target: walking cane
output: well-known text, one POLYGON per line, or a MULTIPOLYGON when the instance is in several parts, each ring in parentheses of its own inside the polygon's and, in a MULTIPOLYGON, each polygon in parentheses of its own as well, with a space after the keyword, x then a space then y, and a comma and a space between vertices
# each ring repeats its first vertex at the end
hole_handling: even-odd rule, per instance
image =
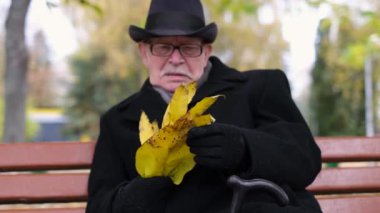
POLYGON ((268 191, 272 193, 276 198, 281 206, 285 206, 289 204, 289 199, 285 191, 281 187, 274 183, 270 181, 263 179, 257 179, 245 180, 235 175, 233 175, 228 178, 227 183, 233 190, 233 196, 231 206, 230 213, 239 213, 241 209, 243 199, 246 193, 250 190, 255 190, 260 189, 268 191))

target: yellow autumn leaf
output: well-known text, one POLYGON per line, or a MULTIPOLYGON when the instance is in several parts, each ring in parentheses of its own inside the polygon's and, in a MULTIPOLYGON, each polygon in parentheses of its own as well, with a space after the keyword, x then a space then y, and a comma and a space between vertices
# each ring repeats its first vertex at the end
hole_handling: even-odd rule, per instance
POLYGON ((155 121, 152 123, 150 123, 149 119, 145 113, 146 112, 142 112, 140 119, 139 126, 139 135, 141 144, 142 144, 146 141, 151 137, 152 137, 154 133, 155 133, 159 130, 157 122, 155 121))
POLYGON ((186 114, 187 110, 187 106, 191 101, 196 91, 196 82, 192 82, 185 87, 186 86, 181 86, 176 89, 173 95, 172 99, 169 103, 163 118, 162 125, 160 126, 164 127, 168 125, 173 125, 176 120, 177 120, 181 117, 186 114))
POLYGON ((194 118, 193 121, 194 121, 194 125, 197 127, 211 124, 216 120, 210 115, 212 114, 207 114, 205 115, 199 116, 194 118))
POLYGON ((195 165, 194 156, 190 151, 186 143, 188 132, 192 127, 208 125, 215 121, 211 114, 202 115, 216 100, 219 96, 206 97, 196 104, 192 109, 188 110, 187 106, 191 101, 196 91, 196 83, 194 82, 187 85, 182 85, 177 88, 165 112, 161 129, 157 129, 156 124, 150 123, 148 118, 144 112, 142 112, 139 125, 141 146, 136 153, 136 168, 141 177, 169 176, 175 184, 180 184, 186 173, 193 169, 195 165))
POLYGON ((206 97, 204 98, 200 101, 192 108, 189 111, 189 115, 191 119, 193 119, 203 114, 217 99, 217 98, 221 96, 222 95, 215 95, 217 96, 206 97))

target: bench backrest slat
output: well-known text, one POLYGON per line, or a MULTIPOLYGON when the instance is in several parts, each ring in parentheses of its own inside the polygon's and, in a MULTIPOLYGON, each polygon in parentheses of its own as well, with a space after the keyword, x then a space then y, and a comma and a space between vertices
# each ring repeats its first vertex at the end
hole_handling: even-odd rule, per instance
POLYGON ((380 161, 380 137, 317 137, 316 141, 318 145, 322 151, 322 157, 324 162, 339 162, 362 161, 380 161))
POLYGON ((88 173, 84 173, 62 174, 58 173, 56 174, 40 174, 0 175, 0 203, 25 203, 60 202, 72 202, 85 201, 87 196, 87 187, 88 173))
MULTIPOLYGON (((20 170, 62 169, 73 168, 89 168, 92 158, 95 143, 61 142, 52 142, 48 143, 30 143, 8 144, 1 144, 0 153, 0 168, 2 171, 7 170, 11 171, 20 170)), ((372 138, 368 137, 319 137, 315 139, 322 151, 323 162, 332 162, 365 161, 380 161, 380 138, 376 137, 372 138)))
POLYGON ((85 211, 83 207, 78 207, 76 208, 53 208, 45 209, 39 208, 31 209, 7 210, 0 210, 0 213, 85 213, 85 211))
POLYGON ((354 196, 344 197, 336 198, 338 197, 330 198, 323 198, 318 200, 322 208, 322 212, 327 213, 378 213, 380 209, 380 195, 375 195, 377 196, 354 196))
POLYGON ((47 143, 29 143, 7 144, 0 144, 0 171, 36 170, 55 169, 89 168, 91 164, 94 147, 94 143, 63 142, 51 142, 47 143))
POLYGON ((315 181, 308 189, 318 194, 348 193, 363 193, 380 191, 380 167, 360 167, 358 168, 329 168, 323 169, 317 177, 315 181))
MULTIPOLYGON (((31 143, 9 144, 0 144, 0 167, 2 171, 29 170, 58 169, 89 168, 92 158, 95 143, 61 142, 53 143, 31 143)), ((350 137, 318 137, 316 140, 322 151, 323 160, 329 162, 339 159, 343 161, 351 161, 352 159, 361 160, 370 160, 380 158, 380 138, 350 137)), ((309 187, 313 190, 321 191, 324 185, 318 183, 323 181, 324 183, 332 181, 334 176, 334 170, 321 173, 317 179, 317 181, 314 185, 318 185, 318 189, 315 187, 309 187)))

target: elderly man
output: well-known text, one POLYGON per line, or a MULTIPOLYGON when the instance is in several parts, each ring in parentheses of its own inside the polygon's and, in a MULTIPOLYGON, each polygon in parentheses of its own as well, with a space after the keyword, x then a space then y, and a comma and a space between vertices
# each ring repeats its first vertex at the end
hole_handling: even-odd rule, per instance
POLYGON ((276 70, 259 70, 244 72, 239 72, 225 65, 217 58, 212 56, 212 44, 217 34, 217 26, 213 23, 205 25, 203 10, 200 0, 152 0, 144 29, 131 25, 129 33, 132 39, 137 42, 142 60, 149 72, 149 78, 142 87, 140 91, 113 107, 101 117, 100 133, 96 147, 89 182, 89 198, 86 213, 131 213, 135 212, 180 213, 207 213, 228 212, 233 193, 226 183, 227 178, 234 174, 246 179, 261 178, 275 182, 285 191, 290 201, 287 206, 280 206, 272 195, 263 190, 248 192, 242 206, 242 212, 256 213, 261 212, 320 212, 319 205, 313 196, 304 189, 313 181, 320 170, 321 164, 320 152, 302 116, 291 98, 288 82, 283 72, 276 70), (217 119, 214 124, 190 129, 187 143, 195 157, 196 167, 186 174, 181 185, 176 185, 167 177, 141 178, 135 170, 135 151, 140 147, 138 124, 141 112, 145 111, 150 119, 161 123, 166 107, 174 91, 178 86, 197 80, 198 89, 191 105, 206 96, 222 94, 226 97, 217 101, 208 111, 217 119))

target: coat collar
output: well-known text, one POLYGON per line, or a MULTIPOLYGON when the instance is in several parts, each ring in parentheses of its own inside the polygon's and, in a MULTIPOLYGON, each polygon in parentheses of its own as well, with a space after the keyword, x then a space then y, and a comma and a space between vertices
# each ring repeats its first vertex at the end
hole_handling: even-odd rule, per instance
POLYGON ((226 90, 232 89, 240 83, 247 81, 240 72, 227 66, 220 61, 217 57, 211 57, 210 60, 212 64, 212 68, 209 75, 208 79, 197 91, 192 101, 192 102, 197 102, 206 96, 210 96, 214 95, 221 94, 226 90))
MULTIPOLYGON (((165 112, 167 105, 163 100, 158 92, 154 90, 148 79, 146 80, 140 91, 131 97, 120 103, 117 108, 122 114, 125 119, 135 121, 139 121, 142 110, 146 113, 151 121, 156 120, 160 123, 162 122, 162 117, 165 112)), ((223 94, 224 91, 229 90, 246 80, 240 72, 234 69, 228 67, 215 57, 211 57, 210 59, 212 66, 208 79, 197 91, 190 105, 195 103, 205 97, 219 94, 223 94)))

